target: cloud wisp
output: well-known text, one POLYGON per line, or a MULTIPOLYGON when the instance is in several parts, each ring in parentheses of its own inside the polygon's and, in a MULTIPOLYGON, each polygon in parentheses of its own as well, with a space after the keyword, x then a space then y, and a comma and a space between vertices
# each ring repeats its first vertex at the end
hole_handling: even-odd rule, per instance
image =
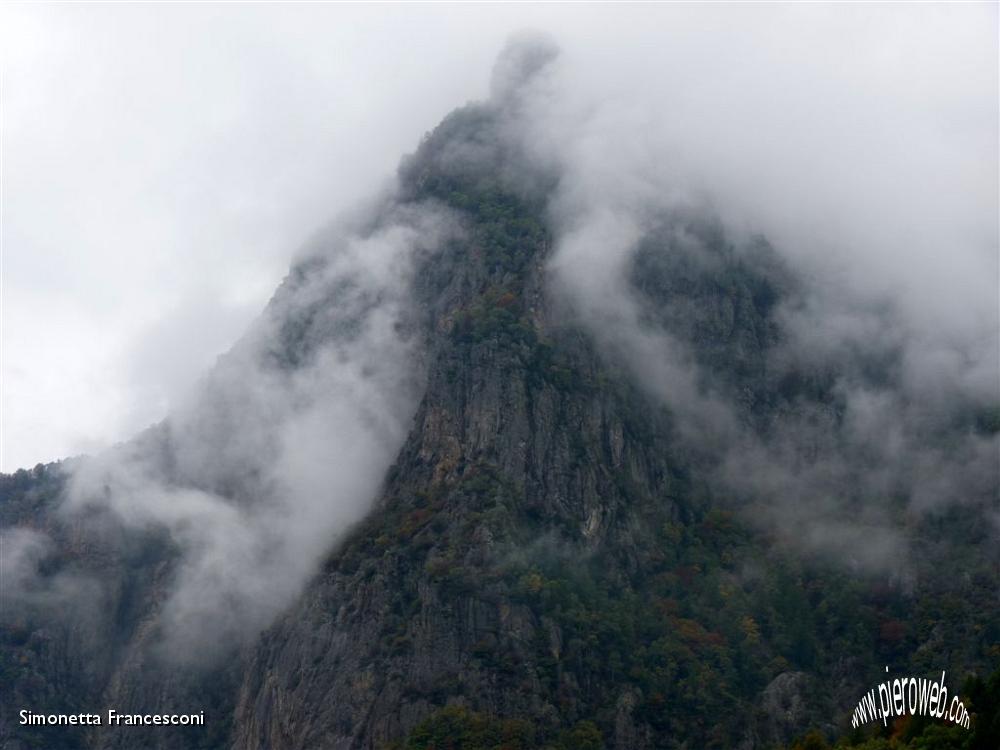
POLYGON ((70 514, 110 509, 126 528, 165 529, 179 553, 174 579, 160 616, 166 652, 199 658, 199 646, 254 634, 295 598, 323 555, 368 511, 386 472, 406 435, 421 392, 423 368, 408 295, 413 265, 434 251, 454 228, 447 216, 428 206, 402 206, 389 199, 367 216, 321 234, 311 245, 251 331, 216 366, 172 417, 132 441, 81 462, 72 475, 63 511, 70 514))
MULTIPOLYGON (((913 106, 906 93, 925 61, 919 56, 923 26, 901 31, 897 43, 916 54, 913 70, 895 70, 872 83, 818 79, 815 91, 780 92, 773 87, 789 75, 783 63, 759 52, 748 60, 757 75, 756 98, 748 98, 746 86, 717 81, 712 94, 735 110, 729 130, 720 134, 717 111, 699 121, 678 89, 675 103, 618 73, 613 94, 581 80, 581 70, 563 56, 529 82, 518 120, 510 124, 527 151, 536 150, 560 166, 559 188, 550 206, 557 242, 550 269, 554 292, 572 316, 593 333, 609 357, 622 361, 653 398, 669 407, 684 438, 713 456, 716 490, 752 510, 747 516, 800 548, 830 555, 859 569, 897 572, 907 565, 909 528, 917 520, 957 509, 983 519, 997 538, 1000 443, 994 423, 1000 403, 997 205, 989 207, 991 166, 973 166, 972 153, 996 151, 976 129, 958 135, 934 130, 943 113, 913 106), (857 84, 853 107, 873 107, 881 94, 884 108, 869 134, 830 132, 822 107, 806 119, 777 122, 772 111, 795 96, 822 100, 842 94, 845 83, 857 84), (742 274, 746 284, 767 287, 766 295, 744 294, 759 330, 740 333, 740 309, 704 310, 717 300, 680 288, 676 277, 694 268, 692 283, 713 282, 722 296, 727 274, 742 274), (928 195, 926 184, 909 181, 915 163, 966 191, 966 201, 928 195), (803 153, 803 140, 838 156, 838 163, 817 171, 803 153), (742 132, 739 123, 757 120, 774 127, 766 139, 742 132), (649 263, 666 268, 660 290, 648 294, 649 263), (764 425, 755 420, 753 403, 769 399, 773 414, 764 425), (712 346, 729 348, 729 361, 712 360, 712 346), (888 139, 890 127, 903 134, 906 149, 888 139), (873 165, 859 154, 877 149, 880 161, 873 165), (947 166, 938 161, 945 148, 956 159, 947 166), (753 185, 740 173, 753 165, 753 185), (732 376, 741 366, 759 373, 732 376), (704 330, 686 330, 700 317, 704 330)), ((957 101, 940 91, 943 106, 973 110, 994 94, 984 76, 957 101)))

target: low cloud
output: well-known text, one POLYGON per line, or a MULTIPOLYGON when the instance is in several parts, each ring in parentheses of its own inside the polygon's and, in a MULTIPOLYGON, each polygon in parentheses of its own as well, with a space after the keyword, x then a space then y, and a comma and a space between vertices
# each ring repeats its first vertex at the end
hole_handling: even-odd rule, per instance
POLYGON ((403 206, 388 198, 366 215, 322 233, 309 247, 253 329, 212 370, 172 417, 129 443, 82 462, 71 478, 63 511, 69 515, 110 509, 126 528, 165 529, 181 554, 160 617, 166 653, 202 658, 201 646, 254 634, 295 597, 337 540, 370 509, 385 473, 408 432, 421 391, 424 367, 410 307, 409 284, 415 263, 426 259, 454 229, 447 216, 428 206, 403 206))
MULTIPOLYGON (((988 116, 960 133, 936 127, 953 112, 973 111, 996 94, 983 75, 956 92, 933 89, 946 111, 931 110, 910 98, 924 65, 924 25, 905 25, 895 43, 916 56, 913 69, 875 66, 868 82, 829 66, 830 43, 802 54, 806 70, 793 76, 786 61, 760 49, 742 48, 751 77, 710 76, 696 65, 665 70, 666 84, 613 68, 595 85, 567 54, 528 81, 518 121, 510 123, 526 150, 546 154, 560 166, 559 188, 550 208, 558 242, 549 267, 555 293, 572 318, 592 331, 607 356, 624 363, 652 398, 668 406, 684 439, 714 458, 715 489, 749 511, 747 516, 795 546, 848 562, 858 569, 897 572, 906 565, 912 520, 955 509, 983 517, 996 513, 1000 483, 1000 445, 995 427, 984 427, 1000 404, 997 250, 996 158, 977 163, 974 154, 996 153, 988 116), (642 290, 642 263, 666 253, 665 267, 703 266, 691 273, 719 279, 744 267, 775 289, 775 307, 757 310, 769 329, 748 344, 762 353, 761 371, 733 391, 731 372, 750 361, 744 341, 730 340, 731 361, 712 360, 711 341, 683 328, 700 314, 683 288, 659 298, 642 290), (833 106, 838 120, 864 119, 868 131, 836 131, 827 121, 833 106), (765 425, 754 417, 752 400, 778 398, 765 425), (813 380, 813 394, 784 383, 793 378, 813 380), (710 107, 698 87, 712 81, 710 107), (915 171, 939 180, 933 190, 915 171)), ((954 51, 964 61, 990 52, 990 42, 954 51)), ((875 23, 890 22, 894 14, 874 14, 875 23)))
POLYGON ((47 618, 63 617, 77 626, 95 619, 102 602, 102 592, 99 584, 92 576, 69 567, 49 575, 39 575, 39 571, 56 552, 55 544, 45 532, 25 527, 10 527, 0 531, 0 622, 16 626, 25 615, 47 618))

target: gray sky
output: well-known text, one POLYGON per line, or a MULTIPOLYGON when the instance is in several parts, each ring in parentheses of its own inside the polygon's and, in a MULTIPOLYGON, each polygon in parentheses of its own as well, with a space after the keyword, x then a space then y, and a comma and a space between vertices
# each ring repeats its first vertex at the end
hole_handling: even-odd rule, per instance
POLYGON ((997 273, 997 5, 508 6, 159 5, 3 6, 0 17, 3 64, 3 449, 3 471, 97 448, 126 437, 157 419, 242 331, 270 297, 296 248, 320 226, 390 178, 401 155, 454 106, 487 95, 491 65, 507 34, 523 27, 545 29, 562 45, 568 114, 600 103, 612 177, 635 172, 630 161, 668 165, 679 188, 717 195, 726 212, 788 245, 790 253, 838 257, 859 284, 896 295, 916 326, 950 338, 995 332, 997 273))

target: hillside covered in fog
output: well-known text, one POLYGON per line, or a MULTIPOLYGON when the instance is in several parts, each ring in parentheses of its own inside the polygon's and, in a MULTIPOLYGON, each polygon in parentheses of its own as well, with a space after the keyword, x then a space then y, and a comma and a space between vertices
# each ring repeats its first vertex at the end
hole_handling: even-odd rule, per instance
POLYGON ((514 37, 496 63, 490 97, 455 109, 402 160, 394 185, 324 230, 305 248, 259 318, 167 418, 113 449, 0 477, 4 586, 0 630, 0 745, 6 748, 347 748, 756 749, 786 746, 814 730, 812 748, 837 738, 878 749, 888 741, 850 730, 851 712, 863 694, 890 673, 946 677, 974 715, 972 730, 929 721, 874 728, 907 748, 996 747, 1000 652, 1000 407, 995 330, 946 320, 927 327, 907 296, 876 291, 824 264, 824 253, 747 227, 714 199, 679 188, 667 168, 628 152, 644 135, 627 119, 582 116, 561 96, 559 49, 546 35, 514 37), (205 726, 23 726, 17 713, 68 714, 113 709, 123 714, 205 712, 205 726))

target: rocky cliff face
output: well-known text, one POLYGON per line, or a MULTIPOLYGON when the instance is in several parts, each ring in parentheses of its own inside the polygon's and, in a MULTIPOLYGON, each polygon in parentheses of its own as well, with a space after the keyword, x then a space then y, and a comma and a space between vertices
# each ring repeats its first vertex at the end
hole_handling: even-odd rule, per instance
MULTIPOLYGON (((546 270, 551 246, 537 174, 529 187, 482 175, 503 175, 518 156, 481 147, 502 142, 500 114, 477 106, 451 116, 402 173, 415 194, 440 200, 463 212, 467 236, 419 272, 415 292, 426 318, 429 379, 410 434, 390 472, 380 503, 291 610, 252 649, 236 709, 235 748, 385 748, 407 736, 420 721, 449 703, 527 722, 532 743, 552 743, 582 723, 594 722, 606 747, 649 748, 667 745, 754 745, 786 736, 790 721, 776 729, 753 720, 756 694, 711 696, 737 688, 713 670, 726 636, 684 616, 687 606, 664 594, 714 599, 689 580, 707 571, 685 566, 685 528, 719 522, 709 589, 736 581, 747 543, 728 516, 712 517, 696 453, 677 436, 668 410, 655 408, 613 356, 599 354, 591 337, 571 324, 548 292, 546 270), (460 158, 466 138, 479 145, 474 168, 460 158), (663 661, 657 674, 639 677, 644 656, 663 661), (678 667, 662 654, 673 646, 689 664, 678 667)), ((770 319, 776 297, 790 280, 765 245, 756 248, 758 262, 728 253, 717 224, 689 225, 718 257, 715 267, 694 263, 682 277, 664 256, 670 244, 652 239, 636 261, 635 277, 652 311, 679 316, 674 331, 692 341, 730 386, 766 396, 762 371, 775 326, 770 319)), ((729 628, 739 648, 745 637, 734 612, 729 628)), ((800 723, 808 723, 805 697, 795 697, 800 723)), ((765 688, 765 674, 746 675, 749 685, 765 688)))
MULTIPOLYGON (((262 394, 306 393, 296 372, 321 373, 344 360, 375 313, 392 303, 390 347, 359 368, 361 378, 385 383, 378 398, 401 400, 384 432, 389 468, 380 475, 374 508, 344 522, 350 533, 320 531, 320 569, 265 611, 234 595, 231 625, 214 631, 215 605, 181 611, 210 630, 194 658, 177 658, 177 584, 191 566, 189 528, 161 512, 139 526, 101 502, 60 510, 73 466, 42 467, 3 479, 0 519, 16 544, 17 596, 5 600, 0 648, 6 693, 0 713, 0 744, 8 748, 194 747, 248 749, 425 747, 440 724, 494 721, 513 747, 767 747, 813 727, 836 727, 877 666, 920 662, 928 622, 940 642, 963 644, 949 653, 949 669, 974 669, 997 636, 991 598, 997 570, 972 566, 943 599, 936 577, 908 583, 860 576, 795 553, 734 509, 713 478, 723 465, 644 385, 613 345, 582 326, 549 282, 554 237, 547 204, 560 179, 556 169, 532 160, 510 136, 509 118, 518 101, 507 83, 496 100, 454 112, 403 165, 397 192, 356 230, 365 238, 393 226, 424 226, 414 215, 433 214, 439 226, 411 255, 401 280, 366 288, 355 276, 324 272, 339 261, 311 255, 294 269, 249 347, 268 378, 251 392, 219 369, 192 429, 173 418, 130 444, 168 507, 192 500, 186 492, 212 493, 280 530, 293 472, 270 475, 240 451, 247 423, 238 418, 262 394), (107 710, 206 713, 205 729, 23 728, 16 711, 75 712, 107 710), (191 435, 213 448, 214 469, 190 462, 191 435)), ((712 217, 676 211, 657 218, 628 268, 644 325, 680 341, 697 363, 704 387, 728 395, 742 430, 768 436, 792 418, 836 424, 844 410, 829 369, 776 363, 784 338, 778 307, 800 293, 799 282, 762 239, 736 249, 712 217)), ((293 442, 317 462, 339 466, 340 454, 293 442)), ((338 500, 320 481, 305 490, 319 507, 338 500)), ((266 430, 254 454, 282 451, 266 430)), ((259 575, 299 575, 298 569, 267 564, 259 575)), ((293 545, 315 545, 314 537, 293 525, 293 545)), ((264 535, 265 560, 288 552, 264 535)), ((986 541, 970 529, 969 549, 986 541)))
POLYGON ((298 606, 267 634, 253 655, 237 708, 238 747, 376 747, 402 736, 442 701, 455 696, 500 715, 537 718, 554 728, 589 716, 586 695, 596 691, 616 701, 613 687, 592 683, 583 692, 572 675, 551 674, 566 648, 560 623, 544 616, 513 593, 515 571, 527 570, 532 558, 586 558, 612 548, 622 553, 607 576, 622 583, 641 566, 649 530, 634 497, 657 498, 656 520, 663 521, 678 514, 672 497, 678 483, 669 455, 668 427, 637 411, 625 386, 615 384, 582 335, 554 326, 543 291, 548 238, 536 216, 510 195, 510 217, 489 228, 513 236, 520 221, 538 222, 526 238, 517 238, 515 258, 491 258, 489 235, 473 223, 468 240, 421 275, 418 292, 429 307, 429 383, 409 437, 390 473, 378 508, 311 587, 298 606), (290 708, 321 697, 324 707, 307 723, 290 708), (565 691, 565 705, 556 706, 551 690, 565 691))

